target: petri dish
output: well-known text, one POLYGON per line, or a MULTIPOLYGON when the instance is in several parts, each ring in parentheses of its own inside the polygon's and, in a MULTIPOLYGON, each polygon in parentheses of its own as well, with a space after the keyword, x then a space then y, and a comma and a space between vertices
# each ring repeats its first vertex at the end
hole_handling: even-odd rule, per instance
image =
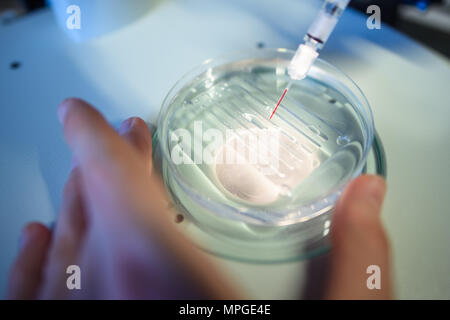
POLYGON ((294 81, 272 119, 269 118, 280 96, 290 81, 286 68, 295 52, 284 49, 258 49, 231 54, 218 59, 210 59, 184 76, 169 92, 163 103, 159 117, 157 132, 154 137, 154 161, 159 163, 162 176, 174 204, 174 210, 185 217, 180 227, 202 248, 215 254, 240 260, 259 262, 274 262, 304 258, 327 250, 332 210, 337 199, 347 183, 368 169, 367 157, 371 151, 374 159, 369 166, 375 172, 382 173, 382 148, 373 151, 374 127, 371 109, 364 95, 354 82, 342 72, 323 60, 317 60, 304 80, 294 81))

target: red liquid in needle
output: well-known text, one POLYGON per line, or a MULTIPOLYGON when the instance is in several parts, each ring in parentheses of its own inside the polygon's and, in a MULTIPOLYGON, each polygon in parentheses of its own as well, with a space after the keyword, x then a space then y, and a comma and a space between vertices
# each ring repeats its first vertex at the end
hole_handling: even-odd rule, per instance
POLYGON ((276 111, 278 107, 281 103, 285 96, 287 92, 289 87, 285 88, 285 89, 278 102, 269 119, 273 119, 272 118, 276 111))

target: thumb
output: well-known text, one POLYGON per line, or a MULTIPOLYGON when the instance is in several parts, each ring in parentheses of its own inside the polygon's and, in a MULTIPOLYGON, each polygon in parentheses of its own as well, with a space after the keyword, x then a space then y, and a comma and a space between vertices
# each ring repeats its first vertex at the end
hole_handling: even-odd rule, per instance
POLYGON ((338 200, 333 217, 331 236, 333 248, 331 262, 331 271, 327 293, 327 298, 334 299, 387 299, 391 298, 389 247, 388 239, 383 227, 380 216, 386 188, 385 180, 378 176, 370 176, 366 175, 358 178, 351 182, 338 200), (373 268, 377 269, 374 274, 373 268))

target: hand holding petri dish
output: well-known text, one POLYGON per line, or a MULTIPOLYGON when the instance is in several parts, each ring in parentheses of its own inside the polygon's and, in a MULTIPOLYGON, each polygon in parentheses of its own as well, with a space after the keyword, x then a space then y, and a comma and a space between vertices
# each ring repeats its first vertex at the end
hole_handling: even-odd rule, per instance
POLYGON ((159 160, 163 178, 177 209, 186 216, 182 229, 202 248, 216 254, 240 260, 263 262, 285 261, 307 257, 325 251, 328 245, 327 236, 330 225, 330 214, 339 195, 348 182, 362 173, 374 138, 374 125, 370 107, 361 90, 343 73, 323 60, 316 60, 305 79, 291 82, 289 92, 282 101, 273 117, 269 119, 280 96, 290 81, 288 65, 295 52, 284 49, 258 49, 208 61, 184 76, 169 93, 162 106, 158 124, 155 158, 159 160))

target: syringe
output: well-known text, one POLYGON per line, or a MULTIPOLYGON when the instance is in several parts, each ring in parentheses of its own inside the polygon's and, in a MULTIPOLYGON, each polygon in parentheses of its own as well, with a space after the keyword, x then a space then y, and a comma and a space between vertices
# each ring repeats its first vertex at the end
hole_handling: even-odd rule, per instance
POLYGON ((291 79, 284 91, 282 96, 270 117, 271 118, 292 84, 292 80, 300 80, 304 79, 315 61, 319 55, 318 51, 322 49, 336 25, 340 17, 350 1, 351 0, 326 0, 322 6, 317 16, 309 28, 304 38, 304 43, 300 44, 288 67, 288 74, 291 79))
POLYGON ((300 80, 305 78, 309 70, 319 54, 318 51, 322 49, 336 25, 342 13, 345 9, 350 1, 351 0, 326 0, 316 18, 313 22, 304 38, 304 43, 300 44, 288 67, 288 73, 292 80, 300 80))

